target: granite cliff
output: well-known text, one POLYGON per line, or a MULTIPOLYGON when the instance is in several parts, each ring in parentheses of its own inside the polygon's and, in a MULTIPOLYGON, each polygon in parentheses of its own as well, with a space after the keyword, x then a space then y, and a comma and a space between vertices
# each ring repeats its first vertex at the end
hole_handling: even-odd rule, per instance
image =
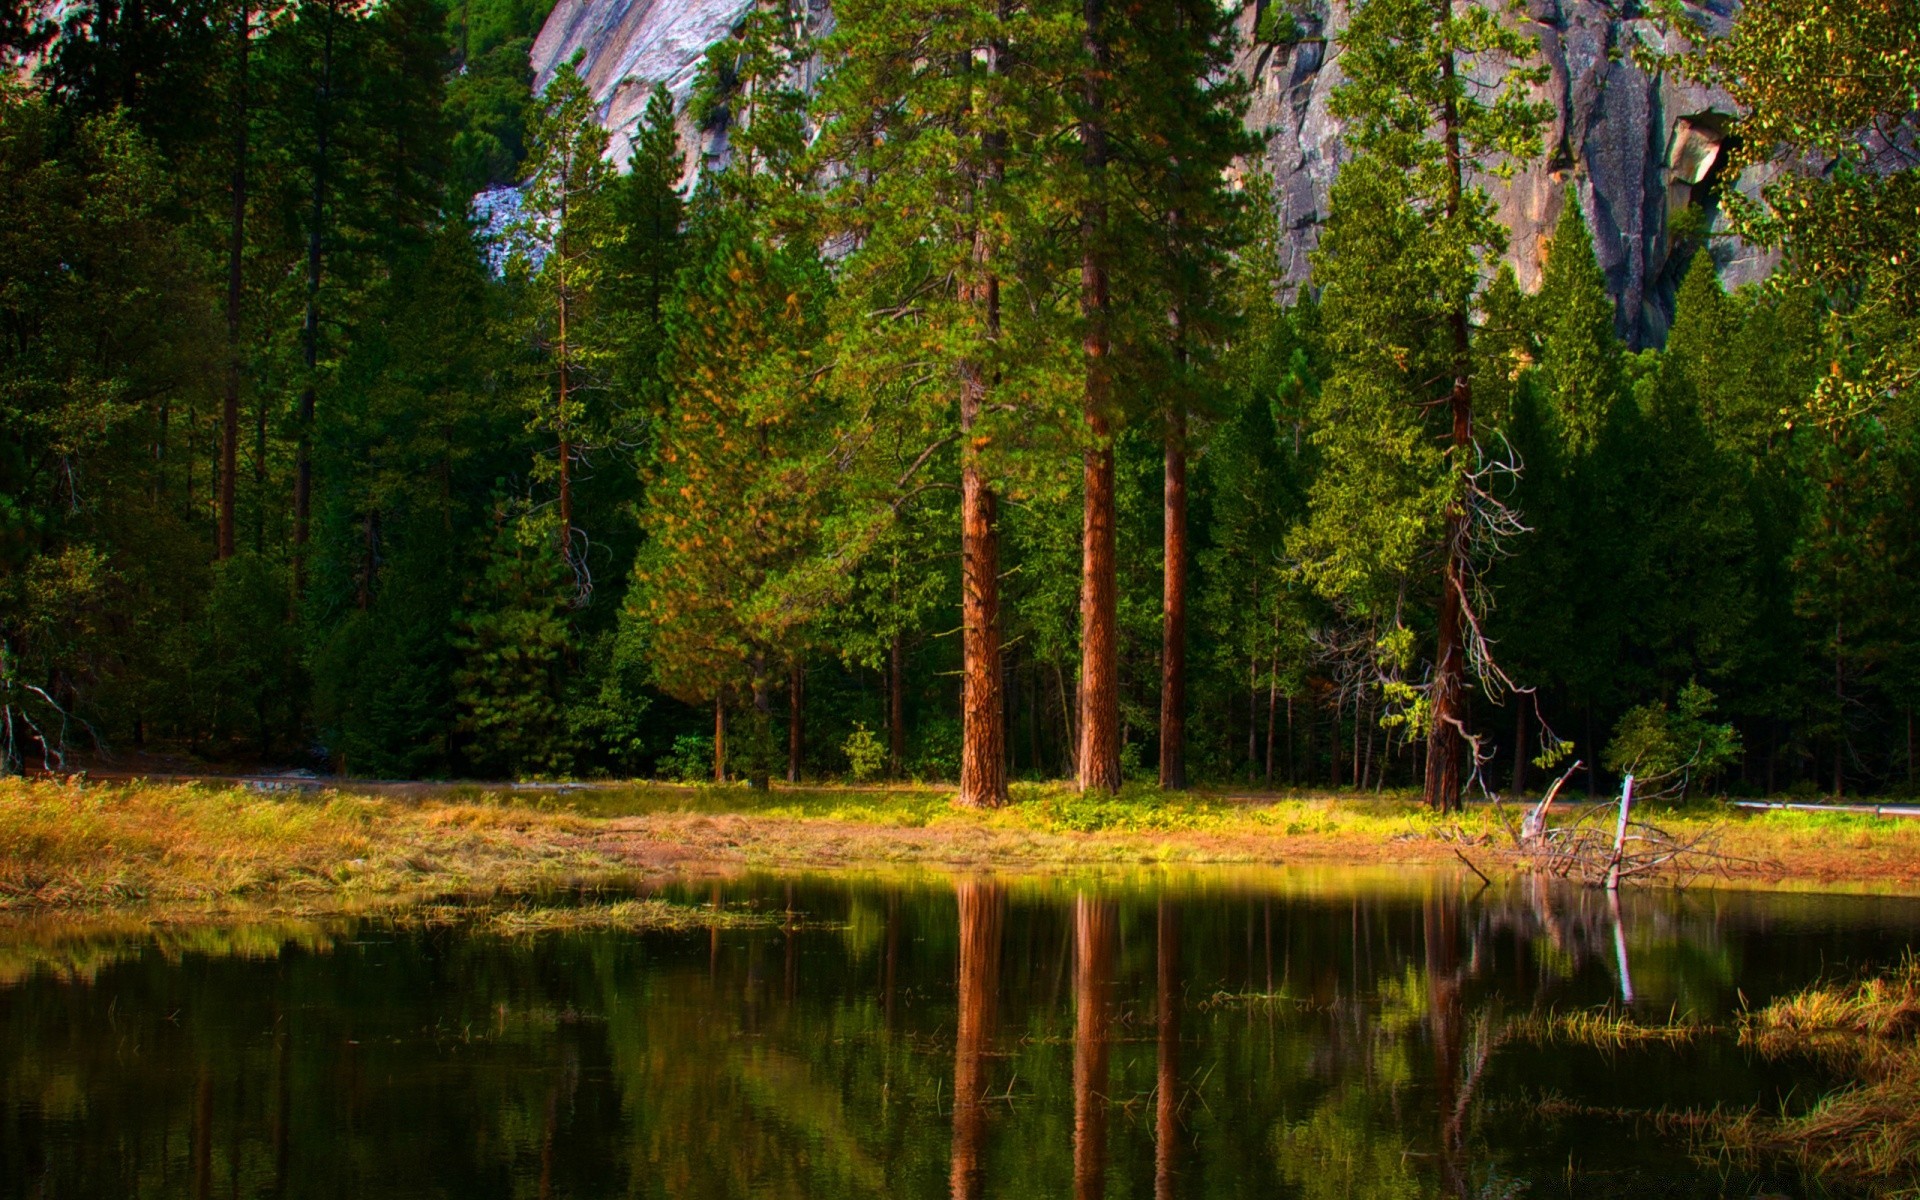
MULTIPOLYGON (((1524 287, 1536 287, 1546 244, 1571 184, 1592 226, 1599 259, 1620 306, 1620 332, 1638 346, 1663 341, 1686 254, 1677 231, 1715 227, 1715 186, 1755 187, 1755 180, 1718 180, 1732 108, 1726 96, 1640 65, 1635 47, 1666 48, 1665 36, 1651 21, 1602 0, 1527 0, 1527 16, 1551 76, 1544 93, 1556 108, 1544 159, 1508 183, 1489 183, 1513 236, 1508 255, 1524 287)), ((1262 134, 1290 237, 1286 277, 1304 281, 1332 182, 1346 152, 1327 102, 1341 76, 1337 44, 1347 9, 1346 0, 1298 0, 1293 9, 1296 38, 1280 45, 1253 42, 1262 3, 1246 4, 1238 19, 1244 45, 1235 66, 1249 80, 1252 96, 1247 124, 1262 134)), ((683 101, 704 48, 728 34, 755 0, 559 0, 532 51, 537 87, 577 52, 621 162, 653 84, 664 83, 683 101)), ((1710 250, 1729 287, 1760 278, 1772 267, 1764 253, 1718 238, 1710 250)), ((690 166, 725 159, 725 130, 687 130, 690 166)), ((1706 0, 1691 10, 1718 31, 1732 20, 1734 0, 1706 0)), ((814 24, 824 32, 833 21, 827 0, 809 0, 814 24)))

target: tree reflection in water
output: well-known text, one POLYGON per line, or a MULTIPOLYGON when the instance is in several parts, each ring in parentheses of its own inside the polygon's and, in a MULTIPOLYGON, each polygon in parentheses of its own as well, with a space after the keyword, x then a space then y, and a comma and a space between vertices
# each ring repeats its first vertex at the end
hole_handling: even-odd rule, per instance
MULTIPOLYGON (((950 1189, 953 1200, 976 1200, 985 1194, 982 1155, 986 1119, 987 1063, 997 1011, 1005 895, 1001 887, 993 883, 967 879, 956 884, 959 926, 959 942, 950 1189)), ((890 915, 889 960, 893 952, 890 915)))
POLYGON ((1074 1123, 1073 1152, 1074 1200, 1102 1200, 1106 1192, 1107 1120, 1112 990, 1118 931, 1118 907, 1110 900, 1093 899, 1082 891, 1074 900, 1075 983, 1076 1021, 1073 1066, 1074 1123))
POLYGON ((356 922, 317 927, 0 930, 0 1200, 45 1196, 579 1197, 617 1193, 650 1200, 809 1200, 813 1197, 1219 1197, 1270 1193, 1307 1200, 1396 1200, 1540 1194, 1573 1195, 1801 1193, 1796 1183, 1757 1175, 1730 1182, 1651 1114, 1809 1105, 1834 1084, 1814 1069, 1754 1060, 1727 1035, 1601 1049, 1567 1040, 1553 1014, 1675 1013, 1727 1029, 1739 1010, 1815 982, 1833 965, 1895 961, 1920 929, 1920 909, 1907 902, 1796 897, 1604 895, 1525 885, 1473 894, 1445 878, 1361 882, 1326 874, 1247 884, 1217 877, 1176 887, 971 876, 950 884, 771 877, 669 886, 664 898, 721 913, 755 908, 767 923, 658 933, 605 930, 506 937, 471 928, 356 922))

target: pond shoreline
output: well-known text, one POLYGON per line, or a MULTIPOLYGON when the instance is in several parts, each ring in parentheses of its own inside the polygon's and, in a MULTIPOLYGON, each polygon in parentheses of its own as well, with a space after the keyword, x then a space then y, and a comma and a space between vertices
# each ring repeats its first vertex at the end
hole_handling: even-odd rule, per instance
MULTIPOLYGON (((455 895, 505 895, 669 878, 727 877, 750 871, 1102 872, 1120 870, 1364 866, 1468 871, 1463 856, 1496 875, 1514 868, 1501 855, 1512 813, 1481 806, 1438 820, 1400 796, 1162 794, 1148 789, 1103 799, 1082 797, 1061 785, 1021 785, 1010 808, 989 812, 960 811, 941 788, 780 787, 762 794, 745 789, 656 785, 361 785, 301 780, 192 782, 0 780, 0 913, 181 908, 317 914, 401 908, 455 895)), ((1716 824, 1728 865, 1690 886, 1920 896, 1920 822, 1860 815, 1715 809, 1659 814, 1656 819, 1684 832, 1716 824)))

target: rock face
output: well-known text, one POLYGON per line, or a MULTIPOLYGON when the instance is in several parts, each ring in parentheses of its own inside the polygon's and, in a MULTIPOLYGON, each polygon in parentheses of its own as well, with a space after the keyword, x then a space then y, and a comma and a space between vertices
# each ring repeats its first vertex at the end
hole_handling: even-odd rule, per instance
MULTIPOLYGON (((1528 14, 1550 77, 1544 92, 1556 112, 1545 137, 1547 156, 1509 182, 1484 181, 1512 235, 1507 257, 1525 289, 1537 288, 1548 242, 1571 184, 1588 219, 1599 260, 1619 305, 1619 332, 1636 346, 1663 342, 1678 284, 1699 233, 1713 231, 1719 220, 1710 185, 1722 156, 1733 105, 1725 94, 1643 69, 1635 60, 1635 48, 1672 49, 1650 20, 1623 17, 1603 0, 1530 0, 1528 14), (1675 228, 1687 228, 1696 238, 1680 245, 1675 228)), ((1337 43, 1348 10, 1344 0, 1309 0, 1297 13, 1302 40, 1287 46, 1248 46, 1236 63, 1253 87, 1249 126, 1267 135, 1266 164, 1277 182, 1284 224, 1292 231, 1287 276, 1304 280, 1335 174, 1345 155, 1339 123, 1327 112, 1330 94, 1341 81, 1337 43)), ((1714 239, 1710 250, 1728 287, 1762 278, 1774 265, 1769 257, 1726 239, 1714 239)), ((1734 11, 1730 0, 1709 0, 1711 7, 1692 9, 1718 33, 1728 28, 1734 11)), ((1251 41, 1256 14, 1251 4, 1239 19, 1244 41, 1251 41)), ((1741 188, 1757 187, 1758 180, 1742 179, 1741 188)))
POLYGON ((632 140, 654 86, 664 82, 680 105, 685 101, 706 48, 726 37, 756 0, 558 0, 530 52, 536 90, 544 87, 560 65, 581 54, 580 72, 600 105, 602 124, 611 132, 611 156, 623 166, 630 156, 632 140))
MULTIPOLYGON (((1508 255, 1524 288, 1537 287, 1546 244, 1571 186, 1593 228, 1598 256, 1619 305, 1619 332, 1637 347, 1663 341, 1681 274, 1699 237, 1719 223, 1712 196, 1734 106, 1725 95, 1640 67, 1635 49, 1669 49, 1655 25, 1600 0, 1528 0, 1527 18, 1551 77, 1543 92, 1555 109, 1544 159, 1508 182, 1486 181, 1512 234, 1508 255)), ((1289 282, 1305 282, 1335 173, 1347 155, 1327 102, 1340 81, 1338 38, 1345 24, 1348 0, 1297 0, 1291 8, 1300 39, 1287 45, 1258 45, 1252 40, 1261 9, 1275 0, 1246 4, 1238 17, 1243 46, 1235 66, 1252 84, 1248 125, 1266 138, 1265 165, 1276 181, 1289 244, 1283 268, 1289 282)), ((577 51, 622 163, 653 83, 664 82, 683 101, 705 48, 729 33, 755 0, 560 0, 533 48, 537 87, 577 51)), ((1711 239, 1709 248, 1728 287, 1759 279, 1773 267, 1770 257, 1727 239, 1711 239)), ((690 167, 725 159, 724 131, 682 129, 690 147, 690 167)), ((1734 0, 1708 0, 1691 10, 1719 32, 1731 24, 1734 0)), ((832 24, 826 0, 809 0, 816 27, 832 24)), ((1759 181, 1745 177, 1733 184, 1751 190, 1759 181)))

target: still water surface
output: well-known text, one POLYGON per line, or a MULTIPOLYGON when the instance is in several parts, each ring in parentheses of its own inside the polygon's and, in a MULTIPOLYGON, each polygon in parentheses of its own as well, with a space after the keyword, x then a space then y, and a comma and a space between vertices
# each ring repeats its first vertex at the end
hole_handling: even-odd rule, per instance
POLYGON ((1686 1045, 1604 1051, 1520 1036, 1526 1015, 1612 1005, 1652 1021, 1683 1013, 1713 1023, 1811 982, 1898 960, 1920 932, 1914 901, 1702 893, 1629 896, 1617 913, 1599 894, 1466 886, 1458 878, 1323 872, 1137 880, 755 878, 666 888, 668 898, 766 914, 759 927, 502 936, 471 922, 429 927, 376 921, 110 933, 33 925, 0 931, 0 1197, 1053 1197, 1798 1196, 1812 1194, 1791 1174, 1754 1175, 1714 1165, 1684 1121, 1654 1119, 1657 1112, 1803 1107, 1833 1083, 1813 1067, 1764 1062, 1721 1034, 1686 1045))

